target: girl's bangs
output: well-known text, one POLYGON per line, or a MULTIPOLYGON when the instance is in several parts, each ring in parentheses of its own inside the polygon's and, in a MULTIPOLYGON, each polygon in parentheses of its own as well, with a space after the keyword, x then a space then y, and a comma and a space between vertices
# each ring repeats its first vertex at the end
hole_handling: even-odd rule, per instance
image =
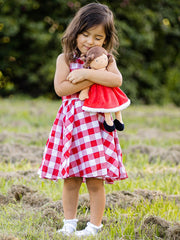
POLYGON ((96 19, 90 21, 86 21, 84 24, 84 25, 81 26, 79 30, 79 33, 81 33, 93 27, 101 24, 105 25, 103 21, 99 19, 99 21, 98 21, 97 17, 96 19))

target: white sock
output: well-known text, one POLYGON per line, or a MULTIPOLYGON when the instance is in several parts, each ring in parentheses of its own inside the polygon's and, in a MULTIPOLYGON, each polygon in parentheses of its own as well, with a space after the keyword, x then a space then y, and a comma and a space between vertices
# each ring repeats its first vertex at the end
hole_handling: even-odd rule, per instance
POLYGON ((63 221, 64 223, 63 228, 58 230, 58 232, 64 234, 62 235, 66 235, 68 236, 74 232, 76 231, 76 230, 78 219, 64 219, 63 221))
POLYGON ((64 224, 69 223, 67 224, 72 224, 76 229, 77 225, 78 219, 66 219, 68 220, 65 219, 63 220, 64 224))
POLYGON ((103 225, 102 224, 99 226, 97 226, 93 224, 90 222, 89 223, 88 221, 87 226, 89 226, 97 230, 101 229, 103 225))
POLYGON ((97 234, 102 227, 103 226, 102 224, 99 226, 97 226, 89 222, 87 223, 87 227, 84 229, 80 231, 76 231, 75 234, 75 235, 80 237, 93 235, 93 236, 97 234))

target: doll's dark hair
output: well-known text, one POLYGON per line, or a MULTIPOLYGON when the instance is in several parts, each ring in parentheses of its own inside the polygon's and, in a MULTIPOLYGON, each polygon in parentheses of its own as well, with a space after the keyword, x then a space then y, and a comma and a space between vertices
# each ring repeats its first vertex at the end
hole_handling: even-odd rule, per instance
POLYGON ((89 68, 91 62, 95 59, 103 54, 105 54, 108 58, 108 64, 112 62, 113 62, 113 60, 112 55, 107 52, 104 48, 99 46, 96 46, 91 48, 87 51, 86 55, 84 55, 83 54, 82 59, 84 62, 84 68, 89 68))
POLYGON ((109 7, 103 4, 97 3, 91 3, 86 5, 79 9, 79 10, 68 26, 61 40, 65 57, 66 62, 68 63, 74 60, 75 55, 77 59, 79 56, 80 58, 80 52, 77 48, 77 36, 90 28, 91 28, 97 25, 102 24, 104 27, 105 32, 106 36, 105 43, 103 46, 109 53, 112 53, 117 54, 116 50, 118 46, 118 39, 116 31, 114 24, 114 19, 113 14, 109 7))

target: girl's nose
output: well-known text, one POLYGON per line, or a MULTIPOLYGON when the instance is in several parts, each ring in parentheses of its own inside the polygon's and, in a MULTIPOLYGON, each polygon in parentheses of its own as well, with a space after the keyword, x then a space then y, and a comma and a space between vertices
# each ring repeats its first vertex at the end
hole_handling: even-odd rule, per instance
POLYGON ((92 45, 93 43, 93 37, 90 37, 89 35, 88 42, 88 43, 92 45))

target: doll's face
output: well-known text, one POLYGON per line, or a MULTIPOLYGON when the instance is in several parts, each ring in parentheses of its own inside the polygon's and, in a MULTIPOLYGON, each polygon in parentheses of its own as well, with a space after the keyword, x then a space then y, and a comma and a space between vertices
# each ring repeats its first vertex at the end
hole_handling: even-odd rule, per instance
POLYGON ((98 69, 105 68, 108 64, 108 59, 107 55, 103 54, 102 55, 94 59, 90 64, 91 69, 98 69))

